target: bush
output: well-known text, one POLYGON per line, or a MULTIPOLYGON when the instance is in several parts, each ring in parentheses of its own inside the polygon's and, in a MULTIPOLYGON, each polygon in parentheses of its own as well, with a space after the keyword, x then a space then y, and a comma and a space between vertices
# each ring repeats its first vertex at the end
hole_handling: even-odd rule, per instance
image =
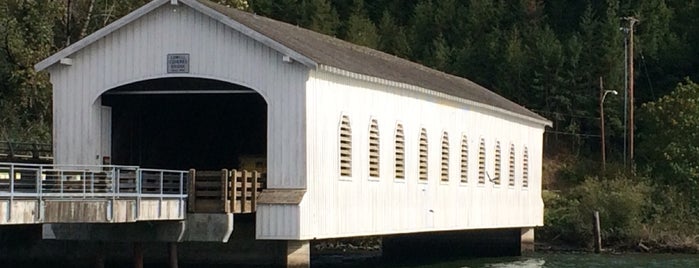
POLYGON ((603 242, 608 243, 623 244, 638 241, 642 232, 645 212, 648 207, 648 201, 651 196, 651 187, 642 179, 631 179, 621 176, 614 179, 606 180, 600 180, 596 178, 588 178, 579 185, 564 193, 545 192, 543 196, 546 207, 545 216, 545 226, 542 230, 542 234, 545 238, 554 239, 559 237, 566 242, 581 245, 589 245, 592 240, 592 213, 599 210, 600 216, 603 242))

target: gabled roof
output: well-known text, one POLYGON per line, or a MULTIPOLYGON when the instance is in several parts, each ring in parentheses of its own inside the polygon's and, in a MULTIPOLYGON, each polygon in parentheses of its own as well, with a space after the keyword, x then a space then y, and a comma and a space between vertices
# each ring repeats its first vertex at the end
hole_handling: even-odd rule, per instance
POLYGON ((395 56, 318 33, 296 26, 220 5, 206 0, 155 0, 39 63, 34 67, 38 70, 43 70, 125 25, 135 20, 166 3, 177 2, 184 4, 274 49, 311 68, 327 66, 354 73, 410 85, 442 93, 488 106, 531 119, 549 126, 551 122, 535 113, 467 79, 444 73, 395 56))

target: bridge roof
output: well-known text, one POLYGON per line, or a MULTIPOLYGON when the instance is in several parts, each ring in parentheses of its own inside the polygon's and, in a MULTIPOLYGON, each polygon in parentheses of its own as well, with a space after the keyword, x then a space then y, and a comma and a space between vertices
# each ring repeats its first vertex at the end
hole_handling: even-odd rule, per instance
POLYGON ((544 125, 552 125, 547 119, 481 86, 467 79, 441 72, 401 58, 369 48, 353 44, 345 41, 296 26, 214 3, 207 0, 155 0, 100 30, 81 40, 35 65, 39 71, 47 68, 116 30, 167 3, 176 3, 186 5, 213 18, 222 23, 270 47, 310 68, 315 69, 322 65, 358 74, 419 87, 485 105, 496 110, 531 120, 544 125))

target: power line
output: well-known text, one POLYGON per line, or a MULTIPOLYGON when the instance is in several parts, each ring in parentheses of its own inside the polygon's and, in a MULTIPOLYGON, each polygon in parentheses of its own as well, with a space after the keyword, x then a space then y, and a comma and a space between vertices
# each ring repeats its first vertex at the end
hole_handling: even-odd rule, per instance
POLYGON ((589 138, 598 138, 602 136, 595 134, 588 134, 569 132, 563 132, 550 130, 546 130, 545 133, 556 134, 565 135, 582 137, 589 138))

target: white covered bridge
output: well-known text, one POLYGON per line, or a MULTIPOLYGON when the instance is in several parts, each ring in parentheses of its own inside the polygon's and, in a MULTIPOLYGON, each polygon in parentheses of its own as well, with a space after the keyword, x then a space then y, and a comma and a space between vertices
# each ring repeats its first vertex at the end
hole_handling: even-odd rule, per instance
MULTIPOLYGON (((257 186, 247 208, 253 207, 256 240, 286 240, 291 253, 308 260, 308 240, 344 237, 490 229, 520 229, 524 239, 533 238, 533 227, 543 225, 543 206, 541 192, 542 133, 550 121, 466 79, 447 74, 384 53, 270 19, 201 0, 156 0, 37 64, 36 69, 50 72, 54 101, 54 160, 57 165, 96 165, 109 164, 175 170, 208 170, 235 169, 256 170, 264 179, 260 185, 257 179, 244 180, 257 186)), ((197 207, 198 198, 189 204, 189 213, 212 212, 210 206, 197 207)), ((217 212, 232 213, 236 205, 224 196, 226 204, 217 212)))

